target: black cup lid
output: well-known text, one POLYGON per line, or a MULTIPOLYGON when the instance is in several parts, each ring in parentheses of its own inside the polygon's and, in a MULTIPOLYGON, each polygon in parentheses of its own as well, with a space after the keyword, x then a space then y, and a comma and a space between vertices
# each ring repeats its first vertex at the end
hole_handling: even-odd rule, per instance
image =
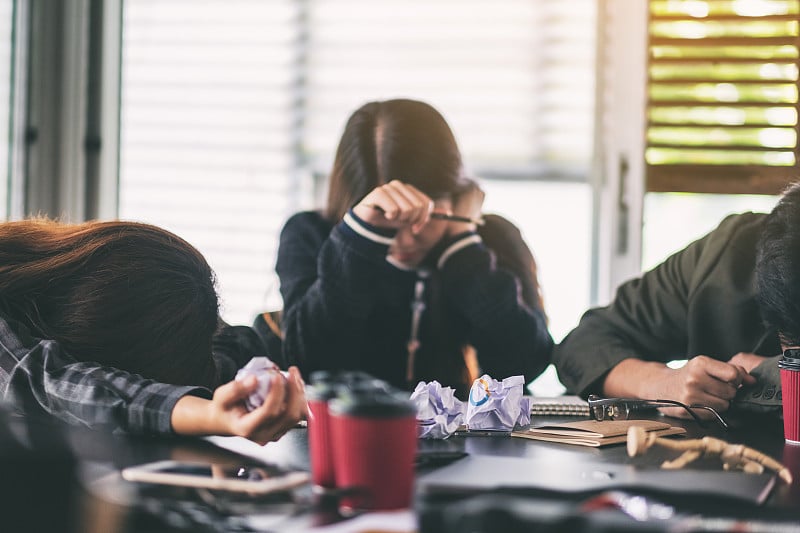
POLYGON ((311 373, 311 385, 306 388, 306 396, 313 401, 327 401, 340 395, 352 392, 367 392, 374 391, 393 392, 392 387, 385 381, 375 378, 369 374, 361 371, 335 371, 319 370, 311 373))
POLYGON ((340 395, 329 401, 329 409, 332 415, 338 415, 377 418, 391 418, 417 415, 415 405, 409 399, 406 393, 393 392, 377 389, 371 390, 352 390, 342 391, 340 395))
POLYGON ((338 370, 320 370, 310 373, 310 380, 313 385, 322 382, 344 383, 347 384, 374 380, 375 378, 366 372, 360 371, 338 370))
POLYGON ((778 368, 796 371, 800 371, 800 349, 790 348, 783 351, 783 357, 779 360, 778 364, 778 368))
POLYGON ((320 381, 312 385, 307 385, 305 388, 305 394, 308 401, 327 401, 337 396, 339 390, 335 383, 320 381))

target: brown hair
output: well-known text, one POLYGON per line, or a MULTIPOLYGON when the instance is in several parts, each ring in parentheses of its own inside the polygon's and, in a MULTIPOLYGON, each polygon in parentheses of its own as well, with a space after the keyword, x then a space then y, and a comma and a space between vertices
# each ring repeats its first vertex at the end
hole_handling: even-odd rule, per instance
MULTIPOLYGON (((442 115, 428 104, 415 100, 398 99, 367 103, 355 111, 348 120, 338 147, 329 180, 328 201, 322 216, 335 224, 372 189, 395 179, 411 184, 433 199, 456 195, 472 183, 464 177, 462 158, 452 131, 442 115)), ((498 267, 508 269, 520 279, 520 297, 530 306, 544 311, 534 258, 515 226, 501 217, 487 216, 485 225, 478 229, 486 245, 496 254, 498 267)), ((449 346, 451 335, 441 334, 436 337, 438 358, 421 362, 425 374, 457 388, 459 397, 465 397, 471 382, 467 381, 463 347, 449 346)), ((431 305, 440 310, 435 314, 433 330, 442 331, 445 325, 443 305, 431 305)), ((433 292, 429 298, 435 304, 441 296, 433 292)))
POLYGON ((71 355, 80 361, 93 361, 168 383, 213 386, 217 380, 211 351, 212 338, 218 322, 218 303, 213 272, 201 254, 184 240, 169 232, 151 225, 119 221, 66 224, 44 219, 0 223, 0 310, 9 318, 19 321, 41 338, 55 340, 71 355))
POLYGON ((452 131, 440 113, 428 104, 415 100, 396 99, 365 104, 351 115, 347 122, 338 147, 329 180, 328 200, 324 215, 333 222, 338 222, 350 208, 374 188, 395 179, 413 185, 432 198, 437 199, 455 193, 465 185, 462 175, 462 158, 452 131))

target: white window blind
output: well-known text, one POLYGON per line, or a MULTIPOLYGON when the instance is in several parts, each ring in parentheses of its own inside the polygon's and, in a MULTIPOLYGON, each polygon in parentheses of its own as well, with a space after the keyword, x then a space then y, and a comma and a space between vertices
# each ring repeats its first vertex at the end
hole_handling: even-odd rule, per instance
POLYGON ((308 101, 306 146, 310 154, 316 157, 315 166, 324 172, 330 167, 336 144, 348 115, 366 101, 396 97, 409 97, 427 101, 442 112, 454 130, 467 160, 475 171, 527 177, 568 173, 584 180, 591 155, 594 105, 595 0, 571 0, 567 2, 468 0, 341 0, 334 2, 321 0, 310 2, 309 25, 308 101))
MULTIPOLYGON (((423 99, 441 110, 455 131, 466 161, 479 177, 495 177, 586 180, 591 155, 594 106, 595 0, 548 2, 537 0, 335 0, 125 0, 123 21, 120 192, 119 216, 163 225, 198 246, 218 273, 226 320, 248 324, 256 313, 275 304, 274 261, 279 228, 291 213, 314 201, 305 176, 326 176, 348 114, 367 101, 397 97, 423 99)), ((516 205, 506 206, 505 215, 528 212, 537 199, 520 196, 516 205)))
POLYGON ((3 178, 0 182, 0 219, 7 219, 10 211, 8 203, 12 200, 8 197, 10 176, 9 173, 9 133, 11 86, 12 88, 11 70, 13 45, 12 38, 14 15, 14 0, 0 0, 0 172, 3 178))
POLYGON ((203 1, 187 0, 126 0, 124 7, 123 32, 120 188, 119 216, 161 225, 183 237, 199 248, 217 273, 225 318, 234 323, 248 323, 266 306, 265 295, 272 285, 277 234, 287 215, 296 208, 293 197, 295 91, 297 10, 291 1, 246 0, 203 1))

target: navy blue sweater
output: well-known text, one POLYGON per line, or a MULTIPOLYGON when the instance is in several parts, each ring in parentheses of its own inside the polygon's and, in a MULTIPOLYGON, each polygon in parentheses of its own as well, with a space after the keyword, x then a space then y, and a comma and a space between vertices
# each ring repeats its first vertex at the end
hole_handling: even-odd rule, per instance
MULTIPOLYGON (((282 230, 277 265, 284 305, 282 322, 284 359, 287 364, 297 364, 305 376, 316 370, 360 369, 402 388, 413 388, 419 380, 436 380, 455 389, 463 399, 470 385, 462 351, 467 344, 475 348, 480 370, 496 379, 522 374, 528 382, 540 374, 550 361, 553 342, 547 330, 545 315, 529 293, 525 299, 520 277, 531 272, 511 273, 522 264, 512 254, 497 255, 492 251, 492 244, 475 233, 465 233, 439 245, 424 262, 424 305, 418 336, 420 345, 413 359, 413 378, 407 379, 408 352, 415 288, 420 277, 418 270, 404 270, 387 262, 387 253, 394 231, 373 227, 357 218, 352 211, 336 226, 316 212, 302 212, 291 217, 282 230)), ((489 216, 480 232, 502 247, 520 247, 533 260, 517 229, 501 217, 489 216)))

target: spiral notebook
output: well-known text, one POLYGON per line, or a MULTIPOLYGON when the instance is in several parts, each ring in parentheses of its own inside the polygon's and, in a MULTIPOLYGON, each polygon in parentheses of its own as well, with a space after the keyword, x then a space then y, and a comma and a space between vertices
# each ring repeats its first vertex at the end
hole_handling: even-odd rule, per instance
POLYGON ((586 400, 576 395, 565 395, 554 397, 531 397, 531 416, 589 416, 589 406, 586 400))

